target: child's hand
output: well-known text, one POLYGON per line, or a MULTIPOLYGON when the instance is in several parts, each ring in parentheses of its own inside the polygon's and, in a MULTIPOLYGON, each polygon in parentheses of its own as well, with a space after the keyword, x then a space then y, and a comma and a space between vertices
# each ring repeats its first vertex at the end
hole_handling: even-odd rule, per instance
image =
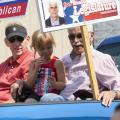
POLYGON ((49 76, 48 79, 47 79, 53 89, 54 88, 56 87, 56 81, 55 77, 49 76))
POLYGON ((34 61, 34 66, 35 70, 37 70, 42 66, 40 65, 45 64, 45 60, 42 58, 38 59, 34 61))
POLYGON ((27 80, 27 84, 29 87, 33 87, 37 78, 37 74, 39 69, 41 69, 41 65, 45 63, 44 59, 40 57, 40 58, 35 60, 31 62, 29 69, 28 79, 27 80))

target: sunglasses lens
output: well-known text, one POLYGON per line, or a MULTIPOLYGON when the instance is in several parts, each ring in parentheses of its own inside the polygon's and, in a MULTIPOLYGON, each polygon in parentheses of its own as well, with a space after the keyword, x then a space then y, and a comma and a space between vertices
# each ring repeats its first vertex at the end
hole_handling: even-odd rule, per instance
POLYGON ((24 40, 24 38, 19 36, 13 36, 15 37, 10 37, 12 38, 8 39, 10 43, 15 43, 13 42, 18 41, 22 43, 24 40))
POLYGON ((11 38, 8 39, 10 43, 11 43, 15 42, 15 38, 14 40, 12 36, 11 38))
POLYGON ((19 36, 17 39, 19 42, 23 42, 24 40, 24 38, 19 36))
POLYGON ((75 38, 79 38, 78 39, 82 38, 82 37, 81 33, 77 33, 79 34, 69 34, 68 36, 70 40, 75 40, 75 38))
POLYGON ((69 34, 68 36, 70 40, 74 40, 75 38, 75 34, 69 34))
POLYGON ((80 33, 75 36, 79 39, 82 38, 82 37, 81 33, 80 33))

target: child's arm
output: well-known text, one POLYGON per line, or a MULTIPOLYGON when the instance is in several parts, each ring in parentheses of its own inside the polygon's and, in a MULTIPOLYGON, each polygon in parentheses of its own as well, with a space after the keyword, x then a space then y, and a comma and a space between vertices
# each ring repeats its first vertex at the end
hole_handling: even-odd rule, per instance
POLYGON ((34 62, 31 62, 29 69, 28 78, 26 82, 27 85, 32 88, 34 86, 37 75, 38 67, 36 67, 36 61, 32 61, 34 62))
POLYGON ((41 65, 45 63, 44 59, 40 58, 38 59, 37 59, 32 62, 31 63, 29 69, 28 77, 27 84, 29 87, 33 87, 37 78, 37 73, 39 68, 40 70, 41 66, 41 65))
POLYGON ((57 90, 63 90, 65 86, 66 81, 65 78, 65 69, 63 64, 62 61, 58 60, 57 60, 55 64, 55 66, 57 74, 57 79, 56 81, 54 77, 53 79, 53 77, 48 79, 48 80, 53 88, 57 90))

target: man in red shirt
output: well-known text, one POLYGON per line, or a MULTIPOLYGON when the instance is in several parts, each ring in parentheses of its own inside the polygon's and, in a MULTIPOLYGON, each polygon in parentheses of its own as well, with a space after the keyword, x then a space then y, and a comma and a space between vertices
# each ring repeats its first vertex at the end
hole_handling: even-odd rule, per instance
POLYGON ((27 46, 29 45, 29 41, 30 39, 28 35, 27 37, 27 32, 26 28, 21 25, 14 23, 16 24, 11 24, 6 27, 5 32, 6 37, 5 40, 6 45, 10 48, 12 55, 11 57, 10 57, 2 63, 0 65, 0 103, 12 103, 15 101, 12 98, 10 91, 11 85, 15 83, 18 80, 26 80, 27 78, 29 66, 30 62, 34 59, 34 54, 29 51, 28 52, 27 46))

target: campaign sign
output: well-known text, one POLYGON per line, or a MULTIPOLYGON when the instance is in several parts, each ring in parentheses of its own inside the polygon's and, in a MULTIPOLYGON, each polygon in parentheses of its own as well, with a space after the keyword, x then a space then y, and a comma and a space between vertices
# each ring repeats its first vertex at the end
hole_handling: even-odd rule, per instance
POLYGON ((41 19, 41 23, 42 29, 44 32, 67 28, 78 26, 80 26, 91 23, 96 23, 120 18, 119 15, 119 9, 118 0, 38 0, 39 15, 41 19))
POLYGON ((24 15, 25 14, 28 1, 29 0, 0 0, 0 19, 3 18, 11 17, 16 16, 24 15))

